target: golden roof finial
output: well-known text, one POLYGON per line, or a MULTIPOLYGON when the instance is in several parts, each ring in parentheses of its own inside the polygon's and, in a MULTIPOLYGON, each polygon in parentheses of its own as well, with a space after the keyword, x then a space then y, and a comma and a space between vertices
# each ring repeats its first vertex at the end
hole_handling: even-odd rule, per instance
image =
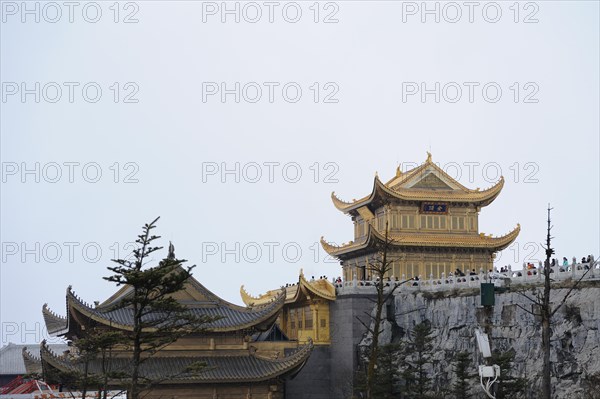
POLYGON ((431 163, 432 159, 432 155, 429 151, 425 152, 427 153, 427 158, 426 162, 429 163, 431 163))
POLYGON ((378 173, 377 170, 375 173, 375 177, 378 177, 378 173))
POLYGON ((396 177, 398 177, 402 175, 402 172, 400 168, 400 165, 398 165, 396 169, 396 177))

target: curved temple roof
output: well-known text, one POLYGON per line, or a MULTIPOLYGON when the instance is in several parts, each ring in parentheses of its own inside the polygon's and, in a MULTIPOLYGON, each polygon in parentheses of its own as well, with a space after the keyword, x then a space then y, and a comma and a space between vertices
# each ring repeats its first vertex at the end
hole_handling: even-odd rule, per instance
POLYGON ((346 214, 371 203, 378 198, 383 198, 410 201, 441 201, 453 203, 472 203, 482 206, 489 205, 500 193, 504 184, 503 176, 494 186, 482 191, 469 189, 462 185, 445 172, 441 168, 431 161, 431 155, 422 165, 404 173, 397 169, 396 176, 384 184, 376 174, 371 194, 352 202, 346 202, 339 199, 333 191, 331 195, 335 207, 346 214))
MULTIPOLYGON (((240 355, 187 356, 169 357, 154 357, 144 361, 140 371, 142 376, 151 379, 159 379, 168 378, 163 383, 188 383, 192 382, 213 383, 254 382, 263 381, 297 372, 301 369, 307 360, 313 348, 312 340, 288 356, 276 359, 266 359, 251 353, 240 355), (181 372, 187 367, 196 362, 206 363, 206 369, 196 374, 181 372)), ((47 366, 64 371, 83 371, 83 362, 72 361, 67 357, 54 354, 43 341, 40 351, 42 362, 47 366)), ((111 358, 111 370, 126 371, 131 364, 128 358, 111 358)), ((100 360, 94 360, 89 363, 89 373, 94 374, 99 374, 102 366, 100 360)))
MULTIPOLYGON (((251 308, 235 305, 223 300, 211 292, 192 277, 188 282, 187 292, 198 299, 185 301, 186 305, 191 313, 197 316, 220 316, 221 318, 205 325, 206 329, 213 332, 233 331, 255 327, 259 329, 264 329, 270 326, 262 326, 275 320, 284 303, 286 294, 284 289, 267 304, 251 308)), ((68 333, 73 311, 80 313, 100 323, 124 330, 132 330, 133 326, 132 310, 128 307, 118 308, 118 303, 130 293, 125 290, 119 291, 120 295, 114 300, 114 296, 102 305, 94 307, 84 302, 68 287, 66 296, 67 308, 67 318, 58 316, 45 305, 42 310, 49 333, 53 335, 63 335, 68 333)), ((154 316, 149 314, 149 318, 154 316)))
POLYGON ((51 311, 45 302, 42 308, 42 312, 43 316, 47 329, 48 333, 51 335, 56 335, 66 330, 68 326, 68 322, 67 318, 58 315, 51 311))
MULTIPOLYGON (((476 235, 460 236, 452 234, 435 233, 431 234, 399 233, 390 234, 388 238, 393 246, 400 247, 412 246, 443 247, 458 248, 456 247, 488 249, 495 252, 504 249, 514 241, 520 232, 520 223, 517 227, 505 235, 498 237, 487 236, 482 233, 476 235)), ((364 238, 356 242, 352 242, 339 246, 331 244, 321 238, 321 244, 323 248, 329 255, 336 256, 340 256, 354 251, 376 246, 385 242, 385 237, 370 225, 368 225, 368 231, 364 238)))
POLYGON ((29 351, 27 347, 22 348, 22 356, 27 374, 37 373, 41 373, 42 371, 41 363, 41 359, 37 356, 29 351))
POLYGON ((310 293, 324 299, 333 301, 336 297, 335 288, 329 281, 325 279, 313 280, 309 281, 305 277, 302 270, 300 270, 298 284, 291 287, 287 287, 268 291, 264 294, 255 297, 250 295, 245 289, 243 284, 240 288, 240 294, 244 303, 248 306, 259 306, 267 304, 274 300, 281 292, 281 290, 285 289, 287 295, 286 296, 285 303, 292 303, 298 300, 302 293, 310 293))

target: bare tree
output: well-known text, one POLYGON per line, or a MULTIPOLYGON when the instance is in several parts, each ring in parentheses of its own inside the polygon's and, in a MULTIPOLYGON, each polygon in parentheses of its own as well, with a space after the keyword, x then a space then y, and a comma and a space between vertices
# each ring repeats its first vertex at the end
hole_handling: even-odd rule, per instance
POLYGON ((517 306, 530 314, 541 318, 542 336, 543 367, 542 372, 542 390, 540 398, 545 399, 551 399, 552 388, 551 385, 551 367, 550 352, 551 348, 550 341, 552 336, 551 323, 552 318, 556 313, 564 304, 573 291, 579 284, 593 266, 591 264, 589 269, 575 282, 565 294, 560 302, 553 308, 550 303, 551 285, 551 257, 555 252, 551 245, 551 230, 553 227, 551 224, 550 212, 553 208, 548 205, 547 229, 546 246, 542 245, 545 249, 546 258, 543 271, 544 277, 544 285, 542 293, 537 292, 534 297, 520 293, 533 303, 538 310, 529 310, 520 305, 517 306))
POLYGON ((388 223, 386 222, 384 242, 381 244, 377 254, 367 265, 367 269, 370 275, 375 277, 376 299, 372 301, 375 303, 375 315, 367 313, 371 321, 370 326, 357 317, 358 321, 363 325, 372 336, 372 341, 368 349, 368 361, 366 375, 366 398, 370 399, 374 398, 374 392, 376 376, 376 366, 380 351, 379 338, 381 331, 381 327, 383 308, 399 286, 413 279, 400 282, 396 281, 386 284, 385 277, 392 269, 393 260, 389 260, 388 252, 393 242, 389 237, 388 223))

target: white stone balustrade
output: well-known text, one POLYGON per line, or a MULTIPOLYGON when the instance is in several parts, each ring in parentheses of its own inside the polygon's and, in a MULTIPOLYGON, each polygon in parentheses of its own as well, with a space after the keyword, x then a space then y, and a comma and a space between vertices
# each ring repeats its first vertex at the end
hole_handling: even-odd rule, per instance
MULTIPOLYGON (((513 270, 509 267, 508 272, 502 273, 492 273, 492 278, 488 279, 489 275, 481 270, 479 274, 471 275, 446 277, 444 273, 437 279, 432 276, 428 279, 424 279, 420 275, 418 280, 407 280, 405 276, 398 278, 393 277, 384 281, 385 291, 399 285, 395 292, 426 291, 440 291, 467 288, 479 288, 481 282, 493 282, 498 286, 520 284, 540 284, 543 280, 543 269, 539 268, 518 270, 513 270)), ((593 261, 589 263, 576 263, 566 266, 551 266, 551 277, 552 281, 578 280, 584 273, 588 272, 583 280, 600 280, 600 261, 593 261)), ((375 293, 376 280, 355 280, 334 284, 338 295, 363 294, 375 293)))

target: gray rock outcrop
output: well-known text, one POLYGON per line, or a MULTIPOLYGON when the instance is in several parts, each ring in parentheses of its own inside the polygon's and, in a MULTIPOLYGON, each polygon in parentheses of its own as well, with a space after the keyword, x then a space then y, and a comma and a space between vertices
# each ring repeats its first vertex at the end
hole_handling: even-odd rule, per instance
MULTIPOLYGON (((473 372, 477 364, 483 364, 478 351, 473 329, 483 326, 485 319, 492 322, 490 342, 492 350, 515 351, 514 374, 528 379, 528 398, 538 398, 542 367, 541 334, 540 319, 523 309, 532 309, 532 303, 523 295, 517 292, 496 293, 494 310, 486 314, 480 306, 479 290, 474 290, 470 293, 399 293, 395 295, 393 306, 394 316, 387 319, 392 321, 383 324, 384 332, 381 336, 381 344, 405 339, 408 332, 418 323, 424 320, 430 320, 435 336, 432 374, 435 386, 448 386, 453 379, 452 362, 457 352, 466 351, 473 354, 472 361, 473 372)), ((600 287, 593 286, 574 290, 560 310, 554 316, 552 325, 551 356, 553 375, 552 381, 554 389, 553 398, 577 399, 586 397, 584 383, 587 377, 600 373, 600 287)), ((551 303, 559 304, 568 289, 552 289, 551 303)), ((483 393, 477 382, 473 381, 472 393, 483 393)), ((359 345, 364 347, 370 343, 370 337, 365 336, 359 345)), ((531 290, 523 292, 529 295, 531 290)))

